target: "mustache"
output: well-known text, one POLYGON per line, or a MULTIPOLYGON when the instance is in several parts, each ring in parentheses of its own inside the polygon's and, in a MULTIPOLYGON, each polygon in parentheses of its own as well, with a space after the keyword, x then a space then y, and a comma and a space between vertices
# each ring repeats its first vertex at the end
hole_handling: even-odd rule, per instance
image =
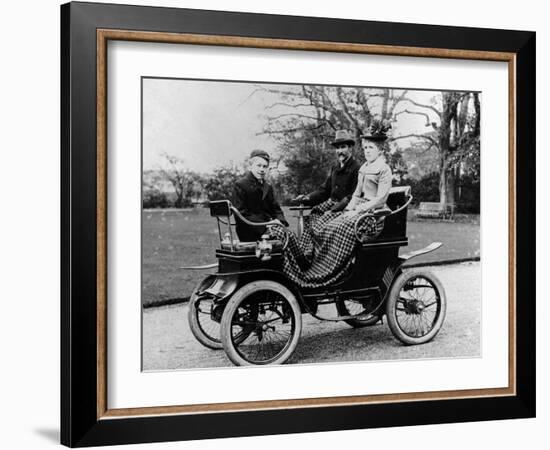
POLYGON ((347 152, 343 151, 338 151, 337 154, 337 156, 347 156, 348 154, 347 152))

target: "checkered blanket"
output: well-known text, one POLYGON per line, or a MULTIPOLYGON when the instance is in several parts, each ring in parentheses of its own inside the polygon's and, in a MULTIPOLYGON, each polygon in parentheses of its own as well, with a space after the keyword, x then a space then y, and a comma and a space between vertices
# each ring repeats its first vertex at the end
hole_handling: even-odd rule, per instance
MULTIPOLYGON (((287 277, 303 288, 313 288, 327 286, 341 280, 347 273, 352 263, 354 252, 359 242, 355 235, 354 226, 356 217, 344 217, 341 212, 330 212, 330 208, 335 203, 331 200, 327 200, 314 208, 305 221, 304 231, 299 240, 292 232, 279 229, 274 233, 285 232, 289 234, 289 242, 284 254, 283 270, 287 277)), ((366 218, 358 228, 363 242, 375 238, 382 230, 384 221, 371 218, 366 218)))

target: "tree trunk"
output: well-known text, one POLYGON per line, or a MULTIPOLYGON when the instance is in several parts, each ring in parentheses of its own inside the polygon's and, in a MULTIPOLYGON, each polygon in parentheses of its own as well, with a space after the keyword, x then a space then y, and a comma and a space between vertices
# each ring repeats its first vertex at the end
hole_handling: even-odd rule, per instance
POLYGON ((455 192, 456 172, 456 168, 452 168, 448 171, 447 178, 447 182, 446 203, 449 204, 454 204, 455 202, 455 192))
POLYGON ((447 195, 447 173, 445 161, 445 158, 442 151, 440 158, 439 187, 439 201, 443 208, 445 208, 447 195))
POLYGON ((385 119, 389 119, 388 114, 388 102, 390 94, 390 93, 389 89, 383 89, 383 101, 381 111, 381 119, 383 120, 385 119))
POLYGON ((178 208, 184 207, 183 206, 184 191, 182 185, 178 183, 178 184, 176 188, 176 199, 175 206, 178 208))
MULTIPOLYGON (((443 92, 442 97, 442 105, 441 124, 439 130, 440 164, 440 204, 445 211, 450 194, 454 200, 454 179, 449 172, 449 160, 452 152, 451 141, 451 137, 453 125, 453 121, 456 120, 456 108, 458 100, 458 94, 451 92, 443 92)), ((455 126, 455 135, 458 130, 455 126)))

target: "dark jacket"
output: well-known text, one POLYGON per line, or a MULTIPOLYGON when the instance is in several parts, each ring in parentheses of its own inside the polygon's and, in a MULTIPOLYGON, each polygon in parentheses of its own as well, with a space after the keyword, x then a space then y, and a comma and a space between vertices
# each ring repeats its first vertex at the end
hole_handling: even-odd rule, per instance
MULTIPOLYGON (((249 171, 240 179, 236 183, 234 187, 233 200, 233 204, 238 211, 248 220, 254 222, 265 222, 275 219, 279 219, 283 224, 288 225, 280 206, 275 198, 273 189, 271 185, 265 181, 261 184, 254 175, 249 171)), ((237 235, 241 241, 257 241, 265 231, 265 226, 259 227, 248 226, 237 219, 236 224, 237 235)))
POLYGON ((316 191, 308 195, 312 206, 321 203, 329 198, 338 203, 331 208, 332 211, 339 211, 343 210, 350 200, 356 187, 360 165, 356 162, 354 158, 350 156, 342 168, 338 163, 333 166, 324 184, 316 191))

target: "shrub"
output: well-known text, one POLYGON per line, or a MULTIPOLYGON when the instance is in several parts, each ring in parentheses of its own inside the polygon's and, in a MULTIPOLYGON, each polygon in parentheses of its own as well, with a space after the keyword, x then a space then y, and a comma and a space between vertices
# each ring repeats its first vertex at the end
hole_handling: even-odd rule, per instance
POLYGON ((422 202, 439 202, 439 175, 437 172, 433 172, 419 179, 407 178, 402 178, 400 182, 393 183, 398 186, 410 186, 412 191, 413 199, 412 203, 416 205, 422 202))
MULTIPOLYGON (((456 181, 455 187, 456 213, 475 214, 479 214, 480 210, 480 181, 468 175, 464 175, 460 179, 456 181)), ((435 171, 417 180, 413 178, 405 178, 398 182, 393 183, 397 186, 411 186, 413 198, 413 204, 417 205, 422 202, 439 202, 439 174, 435 171)))
POLYGON ((224 167, 213 170, 215 172, 204 181, 204 192, 209 201, 216 200, 231 199, 233 195, 233 189, 235 184, 242 175, 242 172, 238 169, 234 167, 224 167))
POLYGON ((164 192, 154 189, 152 190, 147 190, 143 192, 143 209, 158 208, 166 208, 171 206, 167 196, 164 192))
POLYGON ((466 175, 461 178, 458 186, 459 188, 459 193, 457 196, 457 212, 462 213, 479 214, 480 210, 480 181, 470 175, 466 175))

